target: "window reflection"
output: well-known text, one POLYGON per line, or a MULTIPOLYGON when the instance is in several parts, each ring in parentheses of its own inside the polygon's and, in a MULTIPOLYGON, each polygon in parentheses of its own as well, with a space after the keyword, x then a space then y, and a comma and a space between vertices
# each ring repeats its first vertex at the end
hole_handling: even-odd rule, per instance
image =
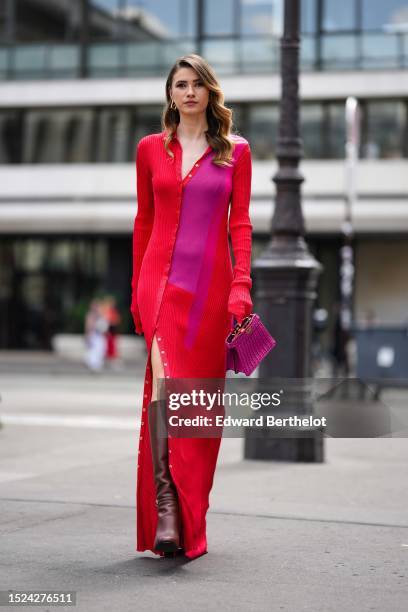
POLYGON ((313 104, 309 103, 302 106, 301 111, 301 128, 304 150, 304 156, 307 158, 315 158, 317 159, 325 157, 323 149, 323 124, 324 118, 323 105, 319 104, 313 104))
POLYGON ((302 0, 300 4, 301 6, 301 26, 302 32, 310 34, 315 33, 316 29, 317 19, 317 0, 302 0))
POLYGON ((253 152, 255 158, 260 159, 269 159, 275 157, 275 152, 277 136, 279 116, 279 110, 277 104, 259 104, 250 107, 248 113, 248 140, 250 141, 253 152))
POLYGON ((399 41, 396 35, 367 32, 363 33, 361 42, 362 58, 361 66, 364 68, 386 68, 388 67, 393 68, 395 65, 395 58, 398 57, 399 51, 399 41))
POLYGON ((21 115, 16 111, 5 111, 0 114, 0 164, 13 163, 17 163, 21 162, 22 132, 21 115))
POLYGON ((332 103, 327 105, 326 111, 327 123, 325 129, 325 136, 326 140, 325 145, 325 150, 322 151, 324 157, 333 158, 342 158, 345 154, 345 141, 346 137, 345 130, 345 105, 341 103, 332 103))
POLYGON ((276 36, 280 36, 282 32, 283 22, 283 0, 241 0, 241 35, 254 35, 259 34, 264 35, 271 34, 276 36))
POLYGON ((215 40, 208 39, 203 42, 203 55, 219 75, 224 73, 228 74, 231 73, 232 67, 236 66, 238 54, 237 51, 240 42, 233 39, 220 40, 214 39, 215 40))
POLYGON ((354 0, 328 0, 324 0, 323 5, 323 30, 327 31, 356 30, 356 1, 354 0))
MULTIPOLYGON (((58 2, 51 2, 43 3, 26 0, 15 0, 14 6, 15 14, 15 39, 19 42, 68 41, 75 41, 79 40, 81 25, 80 27, 81 11, 81 0, 65 0, 58 2)), ((0 3, 0 7, 4 4, 4 0, 0 3)))
POLYGON ((243 105, 235 104, 229 104, 228 106, 232 111, 232 133, 244 133, 245 129, 245 110, 243 105))
POLYGON ((104 163, 110 162, 113 163, 122 163, 128 161, 128 144, 130 121, 129 113, 125 110, 107 109, 103 109, 99 114, 97 125, 97 154, 96 161, 104 163))
POLYGON ((121 4, 120 0, 90 0, 88 3, 88 20, 91 39, 118 39, 122 34, 122 25, 121 4))
POLYGON ((143 106, 133 110, 131 114, 131 125, 130 132, 131 136, 130 141, 130 151, 129 159, 134 159, 136 145, 142 137, 148 134, 161 132, 161 116, 162 106, 143 106))
MULTIPOLYGON (((0 112, 0 164, 19 163, 38 164, 61 163, 125 163, 134 161, 136 144, 144 135, 161 132, 162 105, 145 105, 134 107, 29 110, 0 112)), ((398 158, 407 156, 406 134, 408 129, 407 104, 404 100, 378 101, 361 101, 363 134, 362 141, 362 156, 370 158, 398 158)), ((305 102, 301 108, 301 124, 305 158, 344 158, 345 136, 344 102, 327 102, 305 102)), ((254 159, 269 159, 274 157, 278 132, 279 108, 276 102, 235 104, 226 103, 233 111, 233 129, 248 137, 253 149, 254 159)))
POLYGON ((404 134, 406 133, 407 113, 406 105, 402 102, 398 101, 392 101, 376 102, 372 101, 365 105, 365 127, 362 146, 362 153, 363 157, 372 159, 385 158, 401 158, 404 152, 403 150, 404 134))
POLYGON ((204 30, 206 35, 231 35, 236 31, 234 16, 234 10, 235 0, 224 0, 221 2, 218 0, 206 0, 204 7, 204 30))
MULTIPOLYGON (((110 242, 103 238, 61 238, 51 237, 46 239, 34 238, 5 238, 0 245, 0 270, 1 278, 4 282, 0 303, 1 312, 6 316, 0 318, 0 340, 2 347, 13 348, 22 348, 51 349, 51 341, 54 333, 81 333, 83 329, 83 316, 89 300, 101 290, 105 291, 109 266, 109 252, 110 242)), ((126 267, 127 257, 122 258, 122 266, 126 267)))
POLYGON ((362 27, 366 30, 388 30, 395 31, 405 26, 405 32, 408 22, 408 4, 406 0, 387 0, 385 3, 384 0, 362 0, 362 27))
POLYGON ((26 112, 24 122, 23 163, 84 163, 90 160, 91 156, 92 132, 92 123, 93 115, 91 110, 78 111, 74 110, 56 110, 50 111, 35 110, 26 112))
POLYGON ((322 36, 321 43, 322 64, 327 69, 349 69, 356 65, 356 63, 358 56, 358 37, 352 34, 333 34, 333 35, 322 36))
POLYGON ((167 0, 123 0, 126 8, 124 9, 128 20, 133 20, 134 24, 138 23, 141 30, 144 30, 144 39, 157 39, 174 38, 184 36, 190 37, 195 35, 196 7, 196 0, 173 0, 170 2, 167 0))

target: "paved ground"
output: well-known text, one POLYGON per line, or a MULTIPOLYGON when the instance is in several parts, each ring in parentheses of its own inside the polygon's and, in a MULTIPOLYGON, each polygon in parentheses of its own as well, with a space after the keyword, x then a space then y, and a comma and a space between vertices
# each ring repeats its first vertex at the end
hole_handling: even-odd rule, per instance
MULTIPOLYGON (((143 364, 130 364, 123 371, 95 377, 83 371, 47 371, 46 364, 19 367, 15 360, 13 367, 2 367, 0 375, 1 402, 0 459, 1 504, 0 589, 75 590, 78 598, 77 609, 83 612, 106 610, 207 610, 216 606, 221 610, 251 610, 332 612, 406 612, 408 605, 408 499, 407 476, 408 449, 407 438, 357 439, 325 439, 325 462, 316 465, 242 460, 242 440, 224 438, 207 517, 209 553, 193 561, 158 559, 150 553, 135 553, 135 475, 138 419, 142 389, 143 364)), ((402 414, 407 407, 407 391, 386 391, 382 399, 398 407, 402 414)))

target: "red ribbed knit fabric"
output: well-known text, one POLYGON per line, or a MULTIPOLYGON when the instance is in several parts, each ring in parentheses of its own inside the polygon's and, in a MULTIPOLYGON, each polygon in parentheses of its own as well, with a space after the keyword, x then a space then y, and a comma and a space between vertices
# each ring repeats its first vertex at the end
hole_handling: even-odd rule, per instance
MULTIPOLYGON (((229 229, 234 260, 233 279, 228 304, 228 312, 234 315, 239 323, 244 316, 251 313, 253 305, 250 292, 252 281, 250 274, 251 264, 252 226, 249 215, 249 208, 251 192, 252 164, 250 147, 247 142, 234 167, 231 197, 231 207, 229 221, 229 229)), ((155 165, 155 170, 160 176, 160 161, 164 147, 163 142, 146 137, 138 144, 136 159, 137 185, 138 212, 135 218, 133 232, 133 271, 131 287, 132 300, 130 309, 134 319, 136 333, 143 334, 136 293, 143 257, 152 231, 154 216, 154 199, 151 172, 149 168, 150 159, 155 165)), ((167 237, 166 225, 160 224, 163 234, 158 236, 165 241, 167 237)), ((162 264, 157 258, 158 267, 162 264)))
MULTIPOLYGON (((156 496, 146 409, 152 398, 152 380, 151 351, 154 335, 157 340, 166 378, 225 380, 226 368, 226 349, 225 340, 231 329, 234 315, 239 322, 253 308, 250 293, 252 282, 250 274, 252 227, 249 216, 251 185, 251 154, 248 142, 243 137, 231 136, 235 143, 232 167, 221 167, 212 163, 215 153, 210 146, 186 176, 182 177, 182 148, 176 133, 170 142, 173 159, 164 148, 165 132, 145 136, 138 144, 136 158, 138 209, 134 224, 133 243, 132 311, 137 334, 144 333, 148 355, 145 374, 137 477, 137 551, 150 550, 157 554, 153 547, 157 520, 156 496), (234 260, 232 265, 228 240, 229 229, 234 260)), ((206 515, 221 438, 169 438, 170 470, 177 489, 181 519, 181 543, 187 557, 194 558, 207 552, 206 515)))
POLYGON ((250 274, 251 262, 252 228, 249 215, 249 205, 251 193, 252 163, 249 143, 247 144, 239 158, 234 169, 231 202, 231 210, 229 220, 229 228, 233 253, 235 261, 234 270, 234 276, 231 286, 231 290, 228 303, 228 310, 240 323, 243 317, 251 313, 253 304, 251 299, 250 290, 252 286, 252 280, 250 274))

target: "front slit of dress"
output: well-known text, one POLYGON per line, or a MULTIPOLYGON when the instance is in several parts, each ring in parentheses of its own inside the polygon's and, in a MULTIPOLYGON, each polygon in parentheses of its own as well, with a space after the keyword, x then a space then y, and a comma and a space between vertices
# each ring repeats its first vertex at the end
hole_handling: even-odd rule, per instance
MULTIPOLYGON (((150 435, 148 418, 147 413, 147 408, 151 401, 153 389, 153 375, 151 358, 153 339, 155 335, 159 349, 164 371, 165 379, 171 377, 171 369, 167 357, 165 346, 165 341, 157 323, 152 336, 152 340, 149 348, 146 369, 146 379, 143 403, 142 412, 141 427, 145 428, 140 438, 139 447, 139 457, 142 451, 142 443, 145 436, 149 436, 149 447, 150 445, 150 435)), ((184 549, 184 538, 182 514, 187 511, 179 495, 180 491, 173 473, 173 464, 171 463, 172 443, 170 434, 168 438, 169 460, 169 466, 171 470, 171 476, 176 488, 179 504, 180 511, 179 532, 179 546, 184 549)), ((149 549, 163 557, 164 552, 159 551, 155 551, 152 547, 143 548, 143 550, 149 549)), ((153 487, 155 487, 155 483, 153 480, 153 487)), ((159 399, 159 394, 156 399, 159 399)), ((139 464, 138 469, 140 470, 139 464)))

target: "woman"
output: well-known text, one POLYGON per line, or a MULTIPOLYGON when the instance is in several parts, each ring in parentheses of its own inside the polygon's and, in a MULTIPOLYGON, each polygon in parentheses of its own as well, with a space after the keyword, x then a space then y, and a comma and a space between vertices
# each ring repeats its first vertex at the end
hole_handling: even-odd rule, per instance
POLYGON ((157 437, 160 416, 166 414, 166 400, 157 399, 157 379, 191 378, 226 379, 226 353, 225 340, 232 327, 234 316, 239 323, 252 309, 250 272, 252 227, 249 216, 251 184, 251 154, 248 141, 231 133, 232 111, 224 106, 224 96, 213 70, 202 57, 192 54, 178 59, 170 71, 165 88, 167 102, 162 115, 162 132, 146 136, 138 142, 136 159, 138 210, 134 223, 133 244, 132 313, 137 334, 144 333, 148 355, 145 375, 137 475, 137 551, 151 550, 156 554, 170 556, 177 551, 192 559, 207 552, 206 515, 220 443, 220 437, 202 438, 157 437), (232 268, 228 239, 229 227, 235 263, 232 268))

